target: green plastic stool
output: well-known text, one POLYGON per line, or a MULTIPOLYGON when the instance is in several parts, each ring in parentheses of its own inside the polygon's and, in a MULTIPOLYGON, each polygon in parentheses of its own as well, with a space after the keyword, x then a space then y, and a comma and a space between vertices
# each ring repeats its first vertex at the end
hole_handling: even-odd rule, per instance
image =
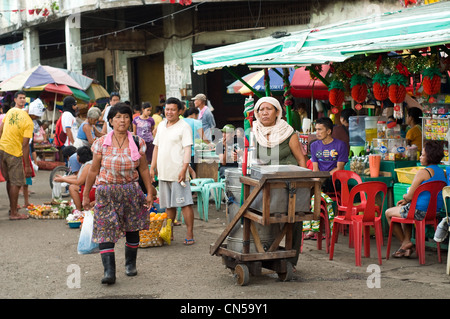
POLYGON ((203 205, 204 213, 204 221, 208 221, 209 200, 209 196, 212 190, 216 208, 216 210, 220 210, 221 206, 222 196, 222 190, 225 194, 225 183, 223 182, 215 182, 213 183, 208 183, 204 185, 203 186, 203 194, 202 194, 204 201, 203 205))
POLYGON ((204 220, 204 215, 205 207, 207 210, 208 206, 208 198, 205 198, 204 193, 204 189, 205 185, 207 185, 211 183, 215 183, 213 178, 196 178, 198 179, 193 179, 190 181, 191 191, 193 193, 197 193, 197 208, 199 215, 200 219, 204 220))
POLYGON ((353 156, 361 156, 365 154, 364 146, 350 146, 349 157, 350 159, 353 156))

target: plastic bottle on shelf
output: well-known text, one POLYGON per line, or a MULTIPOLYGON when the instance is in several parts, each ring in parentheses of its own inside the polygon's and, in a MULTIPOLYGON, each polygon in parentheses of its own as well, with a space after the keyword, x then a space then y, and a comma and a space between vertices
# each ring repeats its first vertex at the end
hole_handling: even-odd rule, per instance
POLYGON ((377 138, 387 138, 386 133, 386 128, 387 130, 386 123, 386 119, 382 117, 380 117, 377 122, 377 138))

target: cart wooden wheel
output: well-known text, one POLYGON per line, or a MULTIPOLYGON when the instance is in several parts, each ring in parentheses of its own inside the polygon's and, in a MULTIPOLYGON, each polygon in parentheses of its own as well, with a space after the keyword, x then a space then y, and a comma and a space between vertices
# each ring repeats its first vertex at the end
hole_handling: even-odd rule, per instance
POLYGON ((280 280, 284 282, 289 281, 293 279, 293 267, 291 263, 289 262, 287 262, 286 265, 286 272, 282 273, 278 273, 278 276, 280 280))
POLYGON ((244 264, 239 264, 235 266, 234 273, 235 279, 237 284, 241 286, 245 286, 248 285, 250 276, 248 267, 244 264))

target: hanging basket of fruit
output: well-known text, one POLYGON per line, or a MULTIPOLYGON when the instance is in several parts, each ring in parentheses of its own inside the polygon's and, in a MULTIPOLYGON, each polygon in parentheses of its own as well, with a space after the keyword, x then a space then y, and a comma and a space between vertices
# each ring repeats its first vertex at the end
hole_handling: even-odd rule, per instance
POLYGON ((358 74, 354 74, 356 75, 353 75, 350 81, 351 93, 352 98, 358 103, 362 103, 366 100, 367 96, 367 89, 366 78, 363 76, 358 74))
POLYGON ((373 78, 373 92, 375 99, 379 101, 383 101, 387 99, 388 97, 388 86, 389 76, 383 73, 376 73, 373 78))
POLYGON ((398 119, 403 118, 403 114, 401 104, 404 102, 406 94, 406 87, 408 80, 405 76, 399 73, 395 73, 390 76, 388 83, 389 91, 389 98, 392 103, 394 103, 394 118, 398 119))
POLYGON ((329 101, 332 106, 337 110, 342 107, 343 101, 344 103, 345 96, 344 89, 345 91, 344 85, 341 81, 335 80, 334 80, 330 83, 329 90, 329 101))
POLYGON ((424 92, 429 95, 434 95, 439 93, 440 92, 441 84, 441 77, 442 75, 438 68, 434 67, 430 67, 426 69, 425 69, 422 75, 423 75, 423 83, 422 81, 424 92))

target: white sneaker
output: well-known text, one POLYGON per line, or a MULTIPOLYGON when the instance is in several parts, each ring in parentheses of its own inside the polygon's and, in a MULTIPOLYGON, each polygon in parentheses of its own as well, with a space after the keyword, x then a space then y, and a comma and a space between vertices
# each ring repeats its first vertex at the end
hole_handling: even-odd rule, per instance
POLYGON ((435 241, 440 243, 441 242, 447 237, 448 233, 448 217, 444 217, 438 225, 435 232, 434 239, 435 241))

